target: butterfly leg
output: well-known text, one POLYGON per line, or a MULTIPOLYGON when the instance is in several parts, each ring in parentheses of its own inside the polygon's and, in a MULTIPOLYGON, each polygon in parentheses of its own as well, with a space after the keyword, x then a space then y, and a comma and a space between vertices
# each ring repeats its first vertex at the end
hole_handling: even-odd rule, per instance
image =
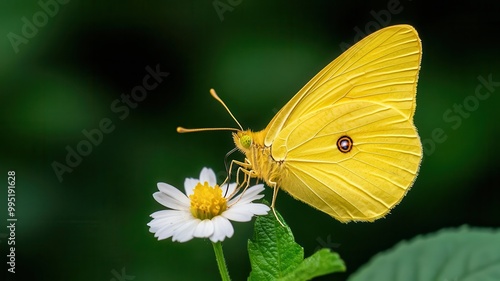
MULTIPOLYGON (((236 160, 232 160, 230 164, 229 172, 231 172, 233 168, 233 164, 237 165, 239 166, 236 172, 236 179, 237 187, 234 192, 234 193, 238 192, 244 185, 244 189, 243 193, 246 190, 250 183, 250 179, 253 175, 253 171, 247 169, 251 167, 250 163, 242 162, 236 160), (243 182, 240 182, 240 173, 244 173, 244 177, 243 182)), ((227 183, 230 177, 230 174, 226 179, 223 184, 227 183)))
MULTIPOLYGON (((233 168, 233 164, 235 164, 241 167, 244 166, 248 166, 248 164, 236 160, 232 160, 229 166, 229 169, 227 170, 228 174, 224 181, 223 182, 220 186, 222 186, 226 184, 229 184, 229 182, 231 179, 231 175, 233 168)), ((238 186, 235 190, 236 193, 239 189, 240 184, 239 179, 239 168, 237 171, 236 178, 236 182, 238 186)))
POLYGON ((239 166, 237 172, 237 181, 239 186, 235 190, 235 192, 229 197, 231 197, 236 193, 242 188, 243 188, 243 191, 241 193, 239 199, 234 203, 237 203, 243 196, 250 184, 250 179, 253 177, 255 177, 255 173, 253 170, 249 170, 241 166, 239 166), (243 173, 245 178, 241 185, 240 183, 239 185, 239 174, 242 173, 243 173))
POLYGON ((269 183, 273 189, 273 196, 271 204, 271 208, 277 220, 280 224, 281 226, 285 227, 284 223, 281 221, 277 215, 275 208, 275 204, 279 188, 277 187, 277 183, 273 181, 269 181, 269 183))
MULTIPOLYGON (((229 171, 231 171, 233 167, 233 163, 239 166, 236 173, 236 183, 239 185, 235 191, 236 192, 243 186, 243 191, 241 194, 243 195, 249 186, 251 178, 258 178, 258 176, 252 168, 252 165, 248 159, 245 159, 245 162, 241 162, 236 160, 232 160, 231 162, 229 171), (244 177, 243 181, 240 184, 240 173, 243 173, 244 177)), ((285 224, 281 221, 277 215, 275 208, 275 204, 279 188, 278 187, 276 182, 269 180, 269 184, 273 189, 273 196, 271 206, 274 215, 281 226, 285 227, 285 224)))
POLYGON ((237 183, 240 184, 240 180, 239 179, 240 173, 243 173, 244 177, 243 181, 241 185, 242 186, 245 184, 243 194, 249 186, 250 184, 250 180, 253 178, 257 178, 257 175, 254 170, 249 169, 247 169, 252 167, 246 158, 246 165, 240 165, 240 166, 237 171, 237 183))

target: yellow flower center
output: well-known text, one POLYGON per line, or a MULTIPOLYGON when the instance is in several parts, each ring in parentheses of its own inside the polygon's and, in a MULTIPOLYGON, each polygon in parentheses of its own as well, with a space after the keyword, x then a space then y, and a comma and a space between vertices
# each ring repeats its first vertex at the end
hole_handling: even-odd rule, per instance
POLYGON ((204 184, 199 183, 195 186, 193 194, 189 196, 190 200, 190 210, 193 216, 201 220, 210 219, 223 213, 227 208, 227 200, 222 196, 222 192, 221 188, 217 184, 213 188, 209 186, 208 182, 204 182, 204 184))

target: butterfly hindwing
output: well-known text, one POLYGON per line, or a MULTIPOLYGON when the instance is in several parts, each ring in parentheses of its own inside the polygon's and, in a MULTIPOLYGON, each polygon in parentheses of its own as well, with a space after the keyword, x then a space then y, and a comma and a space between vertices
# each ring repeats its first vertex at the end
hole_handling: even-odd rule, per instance
POLYGON ((298 199, 342 221, 360 220, 365 221, 372 221, 383 216, 403 198, 416 177, 422 156, 421 144, 414 125, 402 112, 388 105, 366 101, 349 101, 335 104, 299 117, 280 131, 273 143, 271 151, 275 161, 282 161, 282 173, 278 180, 279 187, 298 199), (342 153, 338 146, 338 140, 343 137, 348 137, 352 142, 352 147, 342 153))

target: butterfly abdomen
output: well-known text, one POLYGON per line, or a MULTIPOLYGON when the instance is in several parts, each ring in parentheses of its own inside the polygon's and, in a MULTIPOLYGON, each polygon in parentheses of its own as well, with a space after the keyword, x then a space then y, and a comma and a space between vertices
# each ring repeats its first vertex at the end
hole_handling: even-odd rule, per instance
POLYGON ((282 174, 282 166, 283 162, 276 161, 272 158, 271 154, 270 147, 263 146, 254 144, 251 150, 251 152, 246 155, 248 160, 252 163, 252 169, 254 170, 256 177, 265 181, 268 186, 273 187, 279 187, 281 184, 280 177, 282 174))

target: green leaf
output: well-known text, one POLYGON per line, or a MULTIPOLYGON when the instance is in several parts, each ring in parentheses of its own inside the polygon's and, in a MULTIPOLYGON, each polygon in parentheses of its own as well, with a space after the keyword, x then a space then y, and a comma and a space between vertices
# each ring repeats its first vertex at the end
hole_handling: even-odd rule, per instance
POLYGON ((318 251, 311 256, 303 260, 303 261, 294 271, 289 274, 277 280, 284 281, 309 280, 316 277, 336 272, 342 272, 346 270, 345 265, 343 261, 337 253, 333 253, 328 249, 325 248, 318 251))
MULTIPOLYGON (((287 225, 283 226, 277 221, 272 212, 265 216, 260 216, 256 219, 253 239, 248 241, 248 248, 252 270, 248 279, 252 281, 271 280, 277 280, 284 281, 291 280, 296 281, 305 280, 309 280, 315 277, 339 271, 345 271, 345 267, 344 263, 336 253, 332 253, 327 249, 323 249, 317 252, 309 258, 304 259, 304 252, 302 247, 294 241, 293 235, 290 229, 287 225)), ((284 222, 283 218, 278 214, 280 222, 284 222)))
MULTIPOLYGON (((293 235, 289 227, 285 223, 284 227, 277 221, 272 212, 265 216, 260 216, 256 218, 254 229, 254 238, 248 242, 248 248, 252 270, 249 280, 277 280, 277 278, 282 277, 291 272, 303 261, 303 248, 294 241, 293 235)), ((285 222, 282 217, 278 215, 281 222, 285 222)))
POLYGON ((377 281, 403 280, 408 281, 426 281, 430 280, 443 281, 479 281, 500 280, 500 231, 491 229, 471 228, 465 226, 457 229, 447 229, 431 234, 417 237, 408 242, 401 242, 392 249, 377 255, 367 264, 350 277, 348 281, 362 281, 366 280, 377 281))

